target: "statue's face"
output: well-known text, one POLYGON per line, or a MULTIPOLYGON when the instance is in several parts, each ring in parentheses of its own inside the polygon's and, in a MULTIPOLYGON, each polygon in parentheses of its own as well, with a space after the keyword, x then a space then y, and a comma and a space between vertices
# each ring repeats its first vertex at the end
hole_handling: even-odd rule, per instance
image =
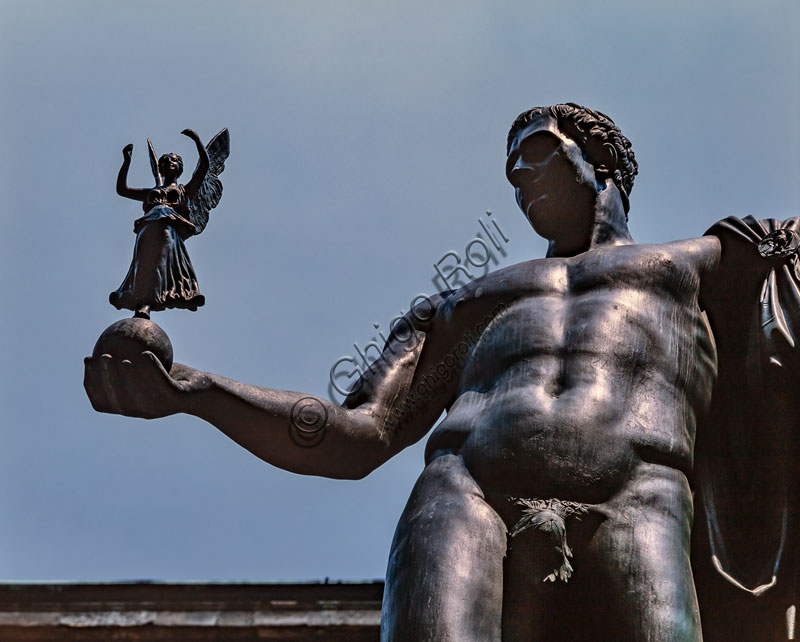
POLYGON ((514 187, 517 203, 537 233, 545 238, 551 240, 566 232, 591 224, 597 195, 603 186, 597 182, 593 166, 586 160, 579 146, 559 130, 555 118, 547 114, 537 118, 517 133, 510 148, 506 168, 507 177, 514 187))
POLYGON ((159 170, 164 178, 173 179, 178 177, 181 172, 180 162, 179 157, 175 154, 164 154, 159 160, 159 170))

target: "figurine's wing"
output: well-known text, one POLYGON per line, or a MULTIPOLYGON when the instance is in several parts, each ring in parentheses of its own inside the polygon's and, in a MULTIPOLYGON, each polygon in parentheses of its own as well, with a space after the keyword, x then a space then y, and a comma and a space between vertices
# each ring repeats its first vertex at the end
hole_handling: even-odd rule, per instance
POLYGON ((220 202, 222 191, 222 184, 219 177, 224 169, 224 164, 230 153, 229 131, 224 127, 206 146, 209 158, 209 168, 195 198, 190 201, 190 214, 191 220, 195 227, 195 234, 201 233, 206 226, 209 219, 209 213, 220 202))
MULTIPOLYGON (((701 604, 723 599, 728 593, 776 596, 759 600, 785 599, 785 592, 797 591, 798 544, 800 537, 800 451, 797 440, 800 435, 800 305, 800 218, 783 221, 729 218, 716 224, 706 233, 718 237, 722 250, 720 268, 710 275, 702 299, 714 335, 718 356, 718 373, 708 415, 698 423, 695 455, 696 529, 692 550, 694 573, 701 604)), ((724 620, 724 603, 717 609, 724 620)))
POLYGON ((157 156, 151 141, 150 139, 147 139, 149 155, 150 164, 152 173, 157 187, 163 187, 163 178, 160 173, 158 165, 158 156, 157 156))

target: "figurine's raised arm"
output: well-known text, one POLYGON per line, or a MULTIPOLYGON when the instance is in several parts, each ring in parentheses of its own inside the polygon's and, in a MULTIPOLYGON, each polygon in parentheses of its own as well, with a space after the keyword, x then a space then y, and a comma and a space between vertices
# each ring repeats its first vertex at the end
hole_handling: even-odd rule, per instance
POLYGON ((423 324, 409 313, 390 336, 383 353, 364 374, 341 407, 315 396, 242 384, 224 377, 176 364, 168 374, 154 354, 146 352, 129 361, 106 355, 86 359, 85 387, 95 410, 145 418, 155 418, 183 412, 197 416, 213 424, 229 437, 264 461, 293 472, 351 479, 364 477, 395 454, 423 437, 450 402, 455 380, 450 381, 441 392, 423 400, 411 393, 441 356, 431 340, 435 320, 423 324))
POLYGON ((140 201, 144 201, 149 191, 148 189, 136 188, 127 187, 127 179, 128 171, 130 166, 133 148, 133 144, 128 144, 123 149, 123 163, 119 171, 117 179, 116 188, 117 194, 123 197, 140 201))
POLYGON ((187 196, 190 200, 195 198, 205 178, 209 168, 209 158, 208 153, 199 136, 193 129, 184 129, 181 133, 191 139, 195 142, 199 158, 198 164, 190 180, 186 185, 187 196))

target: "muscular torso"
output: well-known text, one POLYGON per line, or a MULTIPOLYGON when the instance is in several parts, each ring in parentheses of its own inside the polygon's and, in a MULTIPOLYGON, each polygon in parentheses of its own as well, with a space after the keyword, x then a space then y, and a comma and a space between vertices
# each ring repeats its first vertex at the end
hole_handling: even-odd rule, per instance
POLYGON ((628 245, 593 250, 569 259, 548 258, 520 264, 473 282, 444 305, 439 326, 430 338, 439 345, 444 334, 454 346, 464 336, 469 347, 457 372, 457 390, 446 417, 432 434, 427 451, 430 458, 441 452, 459 452, 476 481, 487 493, 560 498, 597 503, 609 498, 623 483, 640 460, 659 463, 687 472, 691 469, 696 418, 707 408, 716 371, 716 356, 712 338, 698 302, 701 276, 716 265, 718 254, 717 240, 705 238, 658 245, 628 245))

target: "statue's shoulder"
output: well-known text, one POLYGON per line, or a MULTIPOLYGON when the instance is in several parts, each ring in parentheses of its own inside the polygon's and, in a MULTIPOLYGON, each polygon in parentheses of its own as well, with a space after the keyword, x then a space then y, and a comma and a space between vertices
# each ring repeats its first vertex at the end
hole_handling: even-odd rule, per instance
POLYGON ((637 281, 637 274, 651 281, 655 273, 664 273, 665 277, 681 275, 690 279, 692 274, 702 273, 715 267, 719 256, 719 244, 715 239, 702 237, 661 243, 632 243, 598 248, 584 253, 570 259, 571 266, 579 269, 573 270, 573 277, 585 277, 593 275, 601 281, 617 279, 622 282, 637 281))
POLYGON ((454 290, 441 292, 430 298, 437 310, 437 317, 459 322, 478 314, 493 310, 498 305, 507 305, 526 296, 554 293, 559 289, 559 283, 566 284, 566 278, 560 280, 558 272, 565 270, 565 259, 541 258, 514 264, 479 277, 454 290))
POLYGON ((716 269, 719 264, 721 253, 721 244, 719 239, 713 235, 673 241, 657 245, 666 253, 673 256, 676 261, 685 263, 702 273, 716 269))
POLYGON ((564 269, 567 260, 559 258, 537 258, 501 268, 474 279, 458 289, 447 292, 440 293, 446 300, 461 298, 479 291, 483 293, 498 293, 514 291, 521 287, 525 289, 536 286, 542 281, 549 279, 554 272, 564 269))
POLYGON ((647 245, 637 245, 634 247, 650 248, 654 251, 662 253, 669 254, 679 257, 683 256, 690 259, 705 259, 711 257, 719 253, 720 244, 717 238, 713 236, 702 236, 698 237, 647 245))
POLYGON ((514 264, 492 272, 469 283, 464 287, 476 292, 479 288, 482 293, 509 294, 548 289, 552 287, 553 279, 566 269, 569 260, 561 258, 538 258, 514 264))

